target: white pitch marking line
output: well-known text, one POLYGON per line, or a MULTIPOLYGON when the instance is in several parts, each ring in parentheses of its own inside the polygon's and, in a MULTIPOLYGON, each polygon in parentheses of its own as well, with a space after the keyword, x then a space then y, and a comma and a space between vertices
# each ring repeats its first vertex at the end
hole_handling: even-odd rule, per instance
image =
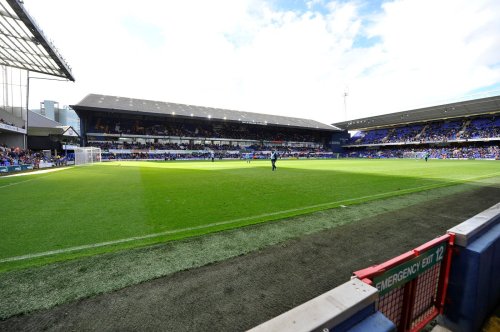
POLYGON ((34 178, 32 179, 26 180, 18 182, 8 184, 1 186, 0 185, 0 189, 16 185, 28 182, 35 180, 37 179, 34 178))
POLYGON ((332 205, 334 205, 356 201, 362 199, 371 198, 388 195, 395 193, 400 193, 417 189, 421 189, 428 188, 428 189, 442 187, 455 182, 470 182, 475 180, 489 177, 493 175, 500 174, 500 172, 491 173, 491 174, 465 179, 452 181, 442 184, 429 185, 382 193, 354 198, 346 199, 333 202, 322 203, 304 207, 285 210, 254 216, 241 218, 192 227, 181 229, 168 231, 116 240, 99 243, 84 245, 38 253, 24 255, 11 257, 0 259, 0 263, 10 262, 36 258, 88 249, 92 249, 110 245, 125 243, 140 240, 158 237, 189 231, 208 228, 222 225, 226 225, 243 221, 255 219, 305 210, 332 205))
POLYGON ((15 174, 7 175, 2 176, 6 178, 11 177, 24 176, 28 175, 41 174, 54 172, 63 170, 71 168, 71 166, 66 166, 68 167, 60 167, 52 169, 44 169, 36 171, 27 172, 15 174))
POLYGON ((65 167, 63 168, 36 171, 18 174, 8 175, 3 176, 2 178, 5 177, 5 178, 9 177, 22 176, 29 175, 42 174, 46 174, 48 175, 33 178, 26 180, 12 183, 1 186, 0 185, 0 189, 20 184, 47 177, 48 176, 52 174, 48 174, 46 173, 51 173, 57 171, 65 170, 70 168, 72 167, 65 167))

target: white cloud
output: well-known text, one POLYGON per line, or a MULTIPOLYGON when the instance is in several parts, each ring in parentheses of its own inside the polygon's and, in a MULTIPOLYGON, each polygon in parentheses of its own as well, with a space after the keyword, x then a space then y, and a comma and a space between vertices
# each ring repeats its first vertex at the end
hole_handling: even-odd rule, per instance
POLYGON ((322 1, 305 2, 306 11, 279 9, 271 2, 252 0, 186 1, 103 1, 25 0, 26 7, 72 66, 77 83, 33 81, 30 96, 32 108, 44 99, 52 99, 64 104, 75 104, 89 93, 99 93, 310 118, 329 123, 345 120, 343 93, 348 86, 347 108, 348 118, 355 118, 396 111, 458 97, 480 88, 500 82, 500 34, 500 5, 497 1, 431 0, 410 0, 389 2, 376 12, 361 14, 364 2, 326 2, 325 11, 313 11, 322 1), (372 38, 375 42, 360 48, 359 38, 372 38))

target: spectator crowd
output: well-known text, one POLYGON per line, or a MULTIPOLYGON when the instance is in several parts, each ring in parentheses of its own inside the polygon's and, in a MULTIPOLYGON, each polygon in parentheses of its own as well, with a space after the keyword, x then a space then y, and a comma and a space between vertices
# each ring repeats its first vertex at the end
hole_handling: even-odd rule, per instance
POLYGON ((480 117, 471 120, 469 119, 445 121, 437 121, 424 124, 415 124, 386 129, 377 129, 356 133, 351 139, 350 144, 355 145, 381 145, 391 143, 425 143, 475 140, 494 138, 500 138, 500 117, 480 117))
POLYGON ((18 147, 10 148, 3 144, 0 147, 0 166, 14 166, 24 164, 32 164, 36 158, 36 154, 35 154, 28 150, 24 150, 18 147))
POLYGON ((39 167, 41 163, 51 163, 55 166, 60 166, 65 165, 68 161, 66 157, 56 156, 52 156, 48 157, 41 152, 35 152, 30 150, 22 149, 18 147, 9 147, 4 144, 0 144, 0 166, 10 166, 27 165, 31 165, 35 168, 39 167))
POLYGON ((236 123, 206 122, 193 123, 157 121, 139 120, 128 120, 124 119, 119 122, 111 118, 97 118, 91 123, 89 132, 96 134, 100 133, 106 134, 134 135, 176 137, 206 138, 247 139, 245 140, 274 141, 314 142, 318 141, 318 135, 313 133, 308 133, 304 130, 299 133, 296 129, 283 128, 279 129, 267 125, 253 126, 236 123))
MULTIPOLYGON (((96 118, 91 125, 92 139, 87 145, 102 148, 102 160, 142 160, 211 159, 212 155, 217 159, 268 159, 272 150, 276 150, 281 158, 327 158, 338 157, 322 145, 328 140, 327 134, 304 130, 298 131, 291 128, 282 128, 263 126, 251 126, 235 123, 211 123, 203 122, 195 123, 155 122, 147 120, 125 120, 118 122, 105 118, 96 118), (142 137, 120 139, 99 134, 137 135, 142 137), (242 144, 244 140, 261 142, 250 145, 242 144), (176 144, 165 137, 176 137, 176 144), (204 141, 215 141, 222 144, 209 144, 204 141), (241 140, 229 143, 230 139, 241 140)), ((350 146, 340 157, 375 158, 405 158, 409 156, 426 155, 430 158, 445 159, 451 158, 474 159, 500 159, 500 146, 496 141, 500 142, 500 117, 484 116, 471 119, 440 121, 389 128, 376 129, 357 133, 351 138, 350 146), (444 145, 436 148, 436 143, 444 145)), ((35 169, 42 162, 52 163, 56 165, 64 164, 72 157, 48 157, 38 152, 0 145, 0 166, 12 166, 31 163, 35 169)), ((0 123, 6 123, 2 118, 0 123)))
POLYGON ((276 150, 281 158, 327 158, 332 157, 333 154, 322 147, 296 147, 257 145, 246 147, 226 145, 219 145, 211 144, 203 145, 199 144, 191 145, 168 144, 163 146, 156 144, 156 149, 152 149, 150 144, 126 144, 117 146, 109 143, 91 145, 102 149, 102 156, 103 160, 139 160, 143 159, 160 160, 195 159, 203 160, 211 158, 213 152, 216 159, 241 159, 251 154, 252 159, 268 159, 272 150, 276 150))
POLYGON ((372 149, 363 148, 352 150, 342 155, 343 157, 352 158, 368 158, 373 159, 396 158, 414 158, 426 155, 430 158, 437 159, 449 159, 453 158, 464 159, 491 159, 500 160, 500 147, 497 145, 484 146, 466 145, 466 146, 430 148, 409 149, 407 148, 394 148, 372 149))

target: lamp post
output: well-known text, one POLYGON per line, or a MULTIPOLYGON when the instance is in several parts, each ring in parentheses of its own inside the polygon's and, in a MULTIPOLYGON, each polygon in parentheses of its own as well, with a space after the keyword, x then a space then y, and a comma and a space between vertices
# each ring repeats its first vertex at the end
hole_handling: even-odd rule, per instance
POLYGON ((27 151, 28 145, 28 127, 29 119, 28 121, 29 113, 29 80, 30 78, 29 73, 30 73, 28 69, 27 74, 26 93, 26 120, 25 129, 26 131, 24 143, 24 149, 26 149, 27 151))
POLYGON ((346 89, 343 94, 344 104, 345 121, 347 121, 347 105, 346 100, 347 102, 348 93, 347 89, 346 89))

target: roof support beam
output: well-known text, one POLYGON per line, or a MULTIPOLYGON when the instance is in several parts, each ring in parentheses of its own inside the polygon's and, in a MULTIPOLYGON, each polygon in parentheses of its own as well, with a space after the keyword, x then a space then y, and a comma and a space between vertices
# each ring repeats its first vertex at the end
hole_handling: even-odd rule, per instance
POLYGON ((25 9, 22 0, 0 0, 0 63, 7 66, 65 78, 72 81, 75 80, 68 65, 53 45, 48 40, 25 9))

